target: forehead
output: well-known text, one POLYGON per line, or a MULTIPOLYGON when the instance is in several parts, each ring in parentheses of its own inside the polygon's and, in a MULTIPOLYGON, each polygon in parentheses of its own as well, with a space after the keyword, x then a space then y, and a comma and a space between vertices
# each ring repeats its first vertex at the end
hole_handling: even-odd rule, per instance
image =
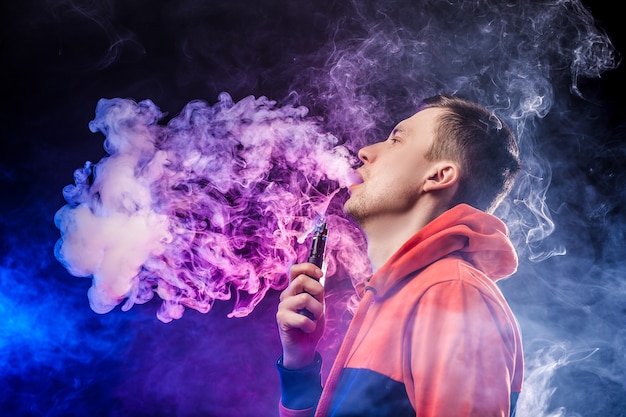
POLYGON ((443 114, 445 110, 441 108, 428 108, 420 111, 408 118, 402 121, 393 129, 392 134, 417 135, 432 135, 434 132, 438 122, 439 116, 443 114))

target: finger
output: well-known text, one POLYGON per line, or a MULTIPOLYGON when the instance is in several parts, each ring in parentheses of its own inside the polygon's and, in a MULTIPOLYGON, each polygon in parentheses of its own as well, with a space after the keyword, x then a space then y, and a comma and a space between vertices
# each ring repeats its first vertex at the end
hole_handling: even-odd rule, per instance
MULTIPOLYGON (((294 312, 301 316, 303 310, 308 311, 311 315, 310 319, 317 319, 324 313, 324 304, 309 294, 307 293, 301 293, 294 296, 287 298, 279 304, 279 310, 286 312, 294 312)), ((297 317, 299 322, 301 318, 297 317)))
POLYGON ((281 301, 289 297, 297 296, 302 293, 306 293, 312 296, 320 302, 323 302, 324 292, 324 288, 319 281, 310 277, 310 276, 301 274, 294 278, 286 289, 281 293, 280 298, 281 301))
POLYGON ((290 272, 290 282, 300 275, 307 275, 312 278, 318 280, 324 275, 321 269, 315 265, 311 263, 301 263, 299 264, 295 264, 291 267, 290 272))
POLYGON ((306 334, 310 334, 316 331, 317 325, 317 320, 312 320, 303 315, 296 313, 298 312, 288 311, 284 312, 278 311, 276 317, 279 328, 282 332, 290 333, 294 330, 298 330, 306 334))

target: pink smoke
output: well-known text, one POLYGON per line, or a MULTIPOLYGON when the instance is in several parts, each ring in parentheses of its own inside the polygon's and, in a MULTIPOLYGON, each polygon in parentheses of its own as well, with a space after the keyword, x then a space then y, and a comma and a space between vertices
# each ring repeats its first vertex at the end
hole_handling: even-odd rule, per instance
POLYGON ((54 253, 72 275, 94 278, 88 294, 91 307, 97 313, 107 313, 124 301, 123 311, 151 300, 156 293, 163 301, 157 317, 164 323, 181 317, 186 307, 207 313, 215 301, 235 298, 235 306, 229 317, 247 316, 270 289, 283 289, 287 284, 287 270, 292 263, 306 256, 309 233, 320 216, 325 216, 329 229, 327 252, 327 278, 335 274, 337 263, 350 265, 348 278, 355 283, 363 279, 369 268, 362 237, 357 228, 343 217, 342 208, 356 159, 333 135, 323 132, 305 107, 280 106, 264 97, 248 97, 236 103, 224 92, 213 107, 202 101, 191 101, 180 114, 164 125, 158 123, 164 116, 151 100, 136 102, 124 99, 100 100, 89 129, 106 135, 104 147, 109 155, 95 164, 88 162, 75 172, 75 184, 63 189, 67 204, 56 213, 55 222, 62 234, 54 253))

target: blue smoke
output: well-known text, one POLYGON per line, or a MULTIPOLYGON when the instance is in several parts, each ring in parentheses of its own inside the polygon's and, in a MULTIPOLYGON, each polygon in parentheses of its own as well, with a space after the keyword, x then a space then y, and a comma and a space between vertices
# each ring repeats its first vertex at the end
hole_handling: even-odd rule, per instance
POLYGON ((122 366, 123 352, 132 338, 125 328, 126 317, 95 317, 86 310, 80 298, 84 297, 85 288, 67 279, 49 255, 50 245, 53 240, 52 230, 32 220, 46 216, 47 205, 43 207, 23 207, 12 212, 5 211, 10 222, 3 221, 3 252, 0 267, 0 313, 3 318, 0 328, 0 368, 2 372, 0 387, 0 405, 3 415, 23 416, 56 415, 91 415, 93 407, 105 409, 112 405, 106 394, 119 383, 121 374, 110 370, 122 366), (93 397, 93 402, 85 403, 85 397, 93 397))

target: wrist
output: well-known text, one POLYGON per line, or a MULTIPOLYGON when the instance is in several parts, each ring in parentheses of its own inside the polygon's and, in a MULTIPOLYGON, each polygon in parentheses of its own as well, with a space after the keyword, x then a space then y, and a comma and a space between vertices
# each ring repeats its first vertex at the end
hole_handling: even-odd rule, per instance
POLYGON ((285 369, 294 370, 304 368, 316 361, 319 355, 316 351, 309 352, 303 353, 291 353, 283 351, 283 354, 280 359, 280 363, 285 369))
POLYGON ((285 368, 284 364, 283 357, 279 358, 276 364, 279 373, 281 388, 281 402, 286 408, 295 410, 312 408, 317 402, 321 394, 321 373, 322 359, 320 354, 316 352, 312 362, 301 368, 297 369, 291 369, 285 368))

